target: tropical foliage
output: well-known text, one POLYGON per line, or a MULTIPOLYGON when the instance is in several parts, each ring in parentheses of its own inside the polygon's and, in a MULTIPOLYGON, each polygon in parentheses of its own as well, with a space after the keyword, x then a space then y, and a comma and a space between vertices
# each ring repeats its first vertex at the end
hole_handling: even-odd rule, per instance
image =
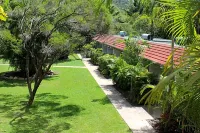
POLYGON ((141 55, 144 49, 145 46, 146 48, 145 42, 143 43, 144 42, 138 43, 140 42, 132 39, 127 39, 129 40, 125 40, 126 47, 125 48, 122 54, 122 57, 128 64, 136 66, 134 65, 136 65, 140 63, 141 65, 142 63, 142 61, 143 59, 141 55))
POLYGON ((133 2, 132 0, 124 2, 129 4, 123 8, 118 5, 122 1, 115 3, 117 2, 113 1, 113 5, 111 6, 110 11, 113 17, 113 25, 111 25, 110 33, 114 34, 118 34, 120 30, 121 31, 125 31, 130 34, 134 35, 139 36, 144 33, 148 33, 153 35, 154 37, 171 38, 170 35, 167 30, 165 30, 166 25, 165 18, 161 17, 162 12, 164 12, 169 9, 165 7, 167 6, 161 6, 157 1, 153 0, 135 0, 133 2))
POLYGON ((83 53, 86 58, 90 58, 91 56, 91 49, 94 48, 95 43, 94 42, 90 42, 92 43, 86 44, 83 46, 83 53))
MULTIPOLYGON (((163 112, 166 117, 164 122, 165 128, 166 132, 168 127, 168 130, 174 118, 178 123, 175 129, 177 130, 180 129, 179 133, 180 132, 198 132, 200 128, 200 114, 198 110, 200 109, 199 101, 200 91, 199 84, 200 74, 199 70, 200 66, 199 61, 200 56, 199 55, 199 37, 198 33, 199 17, 199 7, 200 3, 199 1, 191 0, 178 1, 174 0, 161 0, 163 5, 171 8, 167 12, 163 13, 162 17, 165 18, 168 25, 167 30, 175 37, 182 37, 186 38, 182 40, 182 44, 186 45, 185 54, 181 57, 179 66, 169 63, 165 66, 164 77, 157 86, 152 89, 148 97, 146 102, 149 104, 157 104, 157 103, 161 104, 163 108, 163 112)), ((173 57, 172 55, 169 62, 173 57)))
MULTIPOLYGON (((150 104, 161 104, 163 108, 163 114, 160 121, 160 125, 164 127, 161 132, 199 132, 200 124, 199 103, 199 97, 200 93, 199 84, 200 72, 199 57, 199 28, 199 13, 200 2, 196 0, 184 0, 180 1, 174 0, 144 0, 138 1, 136 0, 134 6, 137 6, 138 8, 131 8, 128 13, 131 14, 130 11, 133 11, 138 13, 137 17, 141 17, 145 16, 145 19, 141 19, 147 22, 143 24, 148 27, 144 29, 142 29, 156 36, 160 36, 164 38, 171 38, 172 35, 175 38, 182 38, 179 42, 185 46, 185 54, 181 57, 179 65, 175 65, 171 60, 173 60, 173 52, 169 59, 169 60, 165 67, 163 74, 164 77, 156 87, 148 86, 153 89, 146 95, 147 99, 146 103, 150 104), (138 9, 138 11, 134 10, 138 9)), ((138 19, 138 24, 142 24, 138 19)), ((134 22, 133 20, 133 25, 135 25, 134 22)))
POLYGON ((105 54, 107 55, 104 55, 98 58, 98 60, 99 68, 98 68, 101 73, 102 74, 106 77, 111 77, 111 72, 110 74, 111 67, 114 63, 115 65, 116 59, 117 61, 117 57, 113 55, 105 54))
POLYGON ((149 84, 149 80, 148 76, 149 74, 148 70, 139 64, 135 66, 127 64, 122 58, 118 58, 115 62, 114 64, 110 65, 110 70, 113 82, 117 84, 115 85, 120 89, 124 91, 128 91, 129 93, 129 100, 134 103, 139 103, 139 101, 141 97, 140 92, 144 85, 145 85, 149 84))
POLYGON ((91 56, 91 61, 94 65, 98 65, 98 58, 103 55, 102 49, 100 48, 94 49, 96 48, 91 48, 90 51, 91 51, 90 58, 91 56))

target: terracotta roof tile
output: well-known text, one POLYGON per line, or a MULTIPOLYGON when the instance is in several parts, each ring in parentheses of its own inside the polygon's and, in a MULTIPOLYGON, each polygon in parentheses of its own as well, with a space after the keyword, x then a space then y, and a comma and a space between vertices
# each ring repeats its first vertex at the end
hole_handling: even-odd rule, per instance
MULTIPOLYGON (((163 65, 165 64, 168 58, 168 57, 171 53, 171 46, 167 44, 162 43, 148 42, 149 46, 150 47, 146 48, 145 49, 141 56, 152 61, 160 64, 163 65)), ((125 47, 126 46, 123 38, 111 35, 99 35, 93 38, 93 40, 94 40, 112 47, 123 51, 125 47)), ((184 48, 179 47, 175 46, 176 51, 175 49, 174 60, 175 64, 178 64, 178 61, 181 56, 182 54, 183 56, 184 48)), ((139 43, 141 43, 140 41, 139 43)))

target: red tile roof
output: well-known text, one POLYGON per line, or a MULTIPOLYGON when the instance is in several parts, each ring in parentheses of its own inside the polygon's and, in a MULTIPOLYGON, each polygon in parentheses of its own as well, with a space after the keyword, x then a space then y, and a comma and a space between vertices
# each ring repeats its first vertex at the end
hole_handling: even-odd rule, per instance
MULTIPOLYGON (((163 65, 165 64, 168 58, 171 53, 171 46, 169 44, 153 42, 147 42, 149 45, 149 47, 144 49, 144 52, 142 54, 143 57, 152 61, 160 64, 163 65)), ((124 38, 118 36, 108 35, 99 35, 93 38, 93 40, 94 40, 112 47, 120 50, 123 51, 126 45, 125 46, 124 38)), ((175 46, 174 60, 175 64, 178 64, 180 58, 182 54, 183 55, 184 50, 185 49, 177 46, 175 46)))
POLYGON ((125 47, 124 39, 121 37, 119 37, 111 35, 100 35, 92 39, 99 42, 110 46, 120 50, 123 50, 125 47))

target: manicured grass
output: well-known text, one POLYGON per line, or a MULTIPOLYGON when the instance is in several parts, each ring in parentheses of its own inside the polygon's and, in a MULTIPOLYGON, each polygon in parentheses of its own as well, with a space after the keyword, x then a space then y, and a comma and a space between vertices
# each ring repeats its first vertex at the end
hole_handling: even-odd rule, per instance
POLYGON ((2 72, 11 71, 14 69, 8 65, 0 65, 0 74, 2 72))
POLYGON ((9 62, 3 61, 5 60, 0 59, 0 64, 7 64, 9 62))
MULTIPOLYGON (((35 101, 32 107, 28 110, 23 108, 25 103, 27 99, 28 90, 24 81, 11 80, 0 81, 0 132, 13 133, 125 133, 130 132, 128 127, 119 115, 113 106, 99 87, 87 69, 63 68, 52 68, 59 75, 44 80, 37 93, 35 101)), ((6 66, 0 66, 0 72, 7 71, 6 66)))
POLYGON ((58 66, 84 66, 84 65, 80 58, 75 54, 72 55, 71 56, 70 54, 69 59, 64 60, 60 61, 59 61, 53 65, 58 66))

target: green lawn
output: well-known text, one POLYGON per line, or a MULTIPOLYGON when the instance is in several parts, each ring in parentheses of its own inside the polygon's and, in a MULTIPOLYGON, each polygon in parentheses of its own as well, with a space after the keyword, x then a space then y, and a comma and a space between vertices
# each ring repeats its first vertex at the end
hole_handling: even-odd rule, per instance
MULTIPOLYGON (((130 132, 128 127, 119 115, 113 106, 99 87, 87 69, 65 68, 52 68, 58 75, 54 77, 50 78, 44 80, 38 91, 34 105, 28 110, 23 109, 24 104, 27 99, 28 90, 24 81, 18 81, 12 80, 0 81, 0 133, 68 133, 125 133, 130 132)), ((6 71, 8 70, 8 66, 0 66, 0 72, 6 71)))
POLYGON ((0 64, 7 64, 9 62, 6 62, 1 59, 0 60, 0 64))
POLYGON ((75 54, 72 55, 71 56, 70 54, 69 59, 64 60, 60 61, 59 61, 53 65, 58 66, 84 66, 84 65, 80 58, 75 54))

